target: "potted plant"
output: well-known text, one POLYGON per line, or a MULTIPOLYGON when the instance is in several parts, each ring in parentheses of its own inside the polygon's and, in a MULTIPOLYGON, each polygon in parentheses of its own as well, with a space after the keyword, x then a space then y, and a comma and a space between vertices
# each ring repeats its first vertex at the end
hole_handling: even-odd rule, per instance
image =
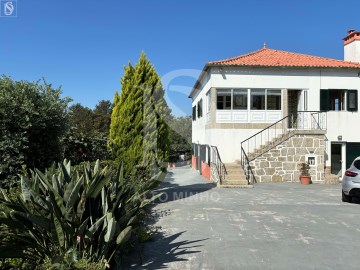
POLYGON ((310 167, 309 164, 304 162, 300 164, 300 183, 306 185, 311 184, 311 177, 309 171, 310 167))

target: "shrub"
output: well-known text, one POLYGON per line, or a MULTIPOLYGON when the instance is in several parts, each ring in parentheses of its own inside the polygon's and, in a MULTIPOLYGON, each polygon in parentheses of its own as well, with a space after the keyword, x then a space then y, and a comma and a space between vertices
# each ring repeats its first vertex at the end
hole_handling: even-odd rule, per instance
POLYGON ((4 178, 10 178, 19 173, 24 165, 28 168, 38 168, 43 169, 51 165, 52 161, 59 161, 62 159, 61 138, 66 133, 68 125, 68 110, 67 106, 70 99, 60 97, 61 93, 61 89, 55 89, 44 81, 40 82, 14 81, 8 77, 0 77, 0 135, 0 176, 1 182, 5 182, 4 178))
POLYGON ((82 269, 77 267, 82 263, 106 263, 113 265, 120 261, 131 235, 141 224, 138 219, 141 209, 162 194, 152 197, 149 193, 163 178, 165 173, 160 173, 150 179, 139 181, 124 179, 122 167, 117 168, 115 175, 108 167, 102 169, 99 160, 92 167, 88 162, 77 168, 71 167, 70 162, 65 161, 57 166, 54 165, 43 173, 39 170, 31 171, 31 176, 21 175, 21 195, 15 199, 8 196, 6 192, 1 189, 0 201, 3 207, 0 216, 0 258, 19 258, 35 265, 43 263, 57 269, 82 269))

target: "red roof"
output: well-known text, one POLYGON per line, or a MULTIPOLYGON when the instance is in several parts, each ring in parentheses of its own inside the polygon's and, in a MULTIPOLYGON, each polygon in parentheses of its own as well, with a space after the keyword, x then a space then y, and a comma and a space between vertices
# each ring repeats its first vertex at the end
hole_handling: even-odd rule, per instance
POLYGON ((284 51, 265 48, 243 55, 227 59, 216 61, 210 62, 207 64, 212 65, 247 66, 276 67, 313 67, 336 68, 360 68, 360 64, 355 62, 351 62, 345 61, 302 54, 284 51))

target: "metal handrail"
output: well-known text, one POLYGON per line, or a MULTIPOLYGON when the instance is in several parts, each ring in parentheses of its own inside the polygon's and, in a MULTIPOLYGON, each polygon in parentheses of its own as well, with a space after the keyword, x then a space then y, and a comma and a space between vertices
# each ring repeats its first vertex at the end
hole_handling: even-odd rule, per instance
POLYGON ((256 183, 256 179, 254 175, 253 171, 251 167, 250 162, 247 155, 246 155, 245 151, 241 145, 241 165, 245 174, 247 180, 249 185, 252 184, 256 183))
POLYGON ((219 176, 220 184, 225 178, 225 174, 227 174, 227 171, 225 165, 222 161, 217 147, 212 145, 211 146, 212 149, 211 162, 215 164, 219 176))
POLYGON ((269 129, 280 122, 289 117, 291 115, 289 115, 285 117, 272 124, 264 129, 255 134, 241 142, 241 144, 249 140, 259 134, 263 132, 268 129, 269 129))
POLYGON ((301 130, 326 130, 326 124, 327 126, 326 117, 321 117, 324 115, 326 116, 326 112, 318 111, 298 111, 298 112, 290 114, 286 116, 265 128, 246 139, 241 142, 241 164, 244 171, 247 177, 249 183, 257 182, 250 165, 250 162, 267 151, 269 147, 275 147, 275 145, 271 145, 277 138, 283 138, 287 135, 292 131, 301 130), (262 148, 265 144, 271 144, 267 148, 262 148), (250 150, 254 151, 252 157, 249 157, 250 153, 250 150), (258 143, 260 143, 261 148, 257 151, 258 143), (267 137, 262 135, 267 131, 267 137), (317 119, 314 117, 317 113, 317 119), (274 134, 270 134, 271 131, 274 134), (252 145, 253 149, 250 148, 252 145), (270 129, 273 128, 273 131, 270 129))

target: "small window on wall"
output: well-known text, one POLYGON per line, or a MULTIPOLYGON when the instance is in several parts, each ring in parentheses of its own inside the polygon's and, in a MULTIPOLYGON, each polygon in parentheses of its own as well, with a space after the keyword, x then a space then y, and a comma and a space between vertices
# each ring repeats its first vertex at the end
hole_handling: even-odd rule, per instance
POLYGON ((234 89, 233 92, 233 109, 242 110, 246 110, 247 108, 247 90, 245 89, 234 89))
POLYGON ((198 110, 197 114, 198 118, 202 117, 202 106, 203 108, 202 103, 202 98, 198 103, 197 105, 198 109, 198 110))
POLYGON ((347 109, 349 111, 358 111, 357 90, 335 90, 321 89, 320 92, 320 110, 323 111, 343 111, 347 109), (344 102, 347 98, 347 102, 346 103, 344 102), (346 99, 345 98, 346 95, 346 99))
POLYGON ((281 90, 267 90, 267 110, 281 110, 281 90))
POLYGON ((251 89, 251 110, 265 110, 265 89, 251 89))
POLYGON ((195 121, 196 119, 196 106, 192 107, 192 120, 195 121))
POLYGON ((217 90, 217 109, 220 110, 230 110, 231 108, 231 89, 227 89, 229 90, 217 90))
POLYGON ((357 90, 348 90, 347 97, 347 110, 350 111, 358 111, 358 95, 357 90))

